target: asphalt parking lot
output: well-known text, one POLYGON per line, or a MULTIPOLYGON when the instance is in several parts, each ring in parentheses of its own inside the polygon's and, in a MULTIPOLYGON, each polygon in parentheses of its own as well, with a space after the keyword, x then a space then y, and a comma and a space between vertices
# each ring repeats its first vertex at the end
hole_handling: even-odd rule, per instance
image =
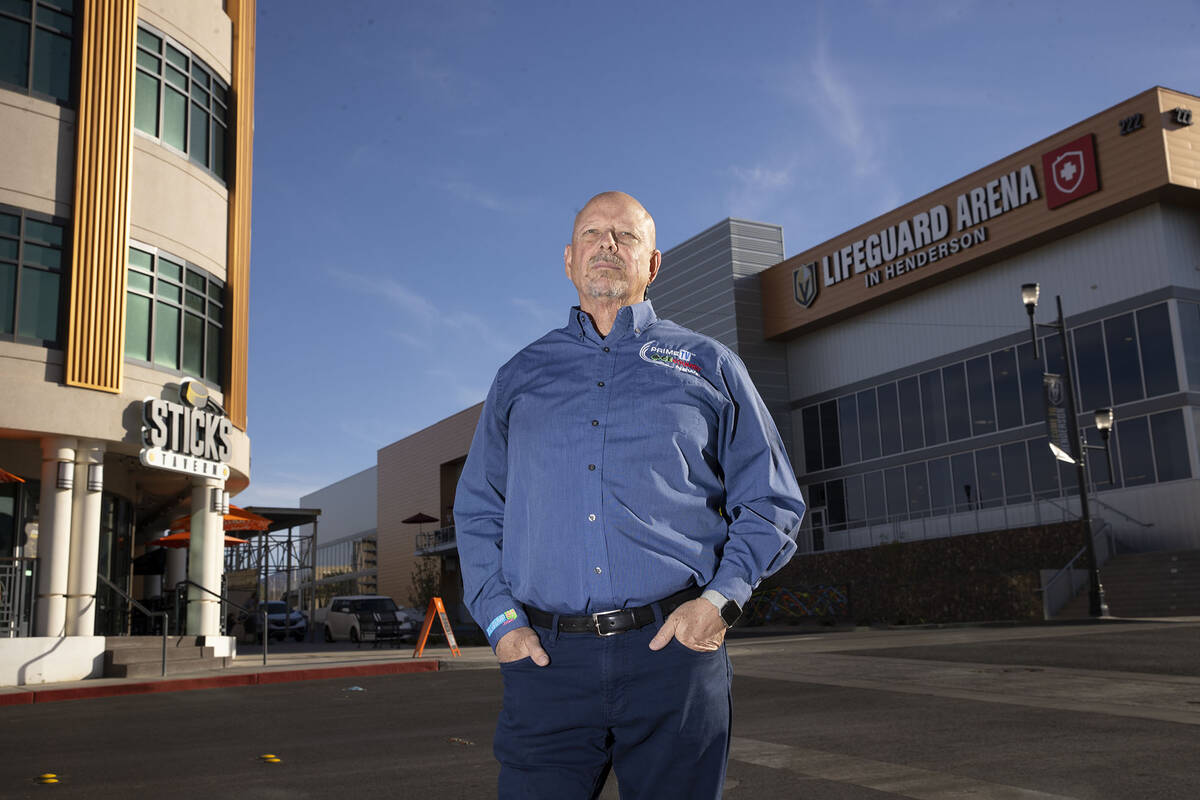
MULTIPOLYGON (((1180 622, 1019 628, 876 631, 737 639, 730 644, 735 673, 735 724, 726 798, 1043 798, 1192 798, 1200 776, 1200 621, 1180 622)), ((0 796, 107 798, 353 798, 380 797, 483 798, 494 796, 497 769, 491 755, 492 731, 500 700, 500 675, 484 657, 464 660, 436 673, 340 679, 0 707, 0 796), (38 785, 33 779, 46 771, 59 775, 58 785, 38 785)), ((617 797, 611 778, 603 797, 617 797)))

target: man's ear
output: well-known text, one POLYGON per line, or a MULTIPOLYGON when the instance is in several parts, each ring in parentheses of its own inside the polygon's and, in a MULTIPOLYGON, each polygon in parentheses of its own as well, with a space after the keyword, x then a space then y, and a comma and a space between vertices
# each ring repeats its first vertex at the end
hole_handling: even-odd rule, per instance
POLYGON ((653 283, 661 266, 662 252, 656 249, 653 252, 650 258, 649 271, 649 281, 647 285, 653 283))
POLYGON ((568 278, 571 279, 571 272, 570 268, 572 248, 569 244, 564 247, 564 269, 568 278))

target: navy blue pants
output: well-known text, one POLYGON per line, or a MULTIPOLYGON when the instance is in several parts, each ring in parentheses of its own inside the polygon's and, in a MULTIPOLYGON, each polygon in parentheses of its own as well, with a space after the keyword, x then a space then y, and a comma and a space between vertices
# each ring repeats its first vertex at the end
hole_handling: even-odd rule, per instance
POLYGON ((499 798, 536 798, 544 800, 581 800, 598 797, 611 767, 615 772, 622 800, 701 800, 721 797, 729 748, 731 709, 731 667, 724 647, 709 653, 694 652, 673 639, 662 651, 649 651, 648 644, 661 625, 661 619, 649 626, 608 637, 586 634, 558 633, 534 627, 552 663, 540 668, 527 658, 501 666, 504 683, 503 705, 496 731, 494 753, 500 764, 499 798))

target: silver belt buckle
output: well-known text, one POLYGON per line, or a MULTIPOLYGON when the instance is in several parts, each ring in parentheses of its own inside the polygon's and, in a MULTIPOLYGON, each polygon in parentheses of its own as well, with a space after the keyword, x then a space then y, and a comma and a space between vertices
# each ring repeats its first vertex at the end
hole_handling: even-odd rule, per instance
POLYGON ((616 635, 623 631, 616 630, 605 632, 600 629, 600 618, 601 616, 613 613, 611 610, 607 612, 600 612, 592 614, 593 625, 598 636, 605 637, 616 635))

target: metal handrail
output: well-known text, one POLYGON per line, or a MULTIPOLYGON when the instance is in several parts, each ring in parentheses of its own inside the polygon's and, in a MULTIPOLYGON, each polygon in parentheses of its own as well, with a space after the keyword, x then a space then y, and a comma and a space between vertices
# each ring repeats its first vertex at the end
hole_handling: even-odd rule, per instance
MULTIPOLYGON (((237 603, 232 602, 226 597, 211 590, 204 586, 189 579, 176 583, 176 588, 182 584, 196 587, 202 591, 215 597, 224 604, 239 609, 248 616, 252 613, 250 609, 237 603)), ((261 607, 263 639, 263 665, 267 666, 269 633, 268 626, 268 615, 265 607, 261 607)))
POLYGON ((151 611, 101 574, 97 572, 97 578, 104 584, 123 598, 133 607, 150 617, 162 616, 161 633, 162 638, 161 671, 161 676, 166 677, 167 626, 166 611, 151 611))
MULTIPOLYGON (((1076 594, 1076 588, 1074 582, 1074 570, 1079 569, 1075 565, 1082 558, 1086 557, 1086 547, 1080 549, 1062 569, 1058 570, 1038 591, 1042 592, 1043 602, 1043 614, 1045 619, 1050 619, 1059 609, 1051 610, 1055 586, 1061 579, 1068 579, 1070 587, 1068 600, 1076 594)), ((1092 520, 1099 523, 1098 528, 1092 535, 1093 542, 1104 541, 1107 546, 1103 548, 1096 548, 1098 567, 1103 565, 1111 557, 1113 549, 1111 526, 1106 520, 1092 520)))

